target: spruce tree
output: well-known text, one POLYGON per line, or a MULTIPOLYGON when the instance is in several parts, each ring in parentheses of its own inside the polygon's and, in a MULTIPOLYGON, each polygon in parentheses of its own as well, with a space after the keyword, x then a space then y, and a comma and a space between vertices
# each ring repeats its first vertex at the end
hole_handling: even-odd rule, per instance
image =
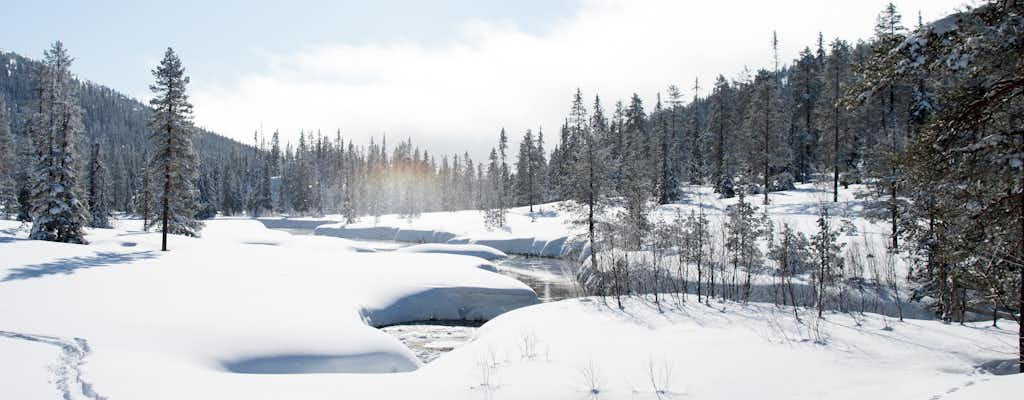
MULTIPOLYGON (((819 128, 823 135, 822 142, 832 168, 833 176, 833 202, 838 202, 838 191, 841 169, 851 170, 857 167, 857 157, 854 152, 853 145, 849 139, 849 127, 848 118, 845 108, 841 103, 844 92, 848 89, 850 78, 849 70, 850 60, 850 47, 845 41, 837 39, 831 43, 830 52, 827 57, 822 72, 823 92, 822 101, 818 103, 816 112, 820 117, 817 121, 819 128)), ((843 182, 849 182, 848 178, 843 182)))
POLYGON ((16 215, 18 206, 17 199, 17 188, 15 180, 17 164, 14 138, 11 133, 6 106, 3 96, 0 96, 0 218, 4 218, 16 215))
POLYGON ((784 190, 792 188, 792 181, 781 174, 788 158, 783 138, 782 106, 779 81, 773 71, 759 70, 752 86, 753 91, 747 114, 745 130, 746 131, 747 169, 750 178, 760 177, 759 182, 746 182, 750 184, 759 184, 763 199, 763 204, 768 204, 769 200, 768 193, 774 190, 784 190))
POLYGON ((83 228, 88 220, 88 212, 84 204, 79 200, 77 171, 75 166, 77 144, 84 129, 81 119, 82 112, 76 96, 76 83, 69 70, 72 60, 62 43, 58 41, 45 53, 43 67, 38 71, 33 109, 27 129, 33 145, 34 169, 31 180, 30 211, 33 223, 30 239, 75 243, 86 243, 83 228))
POLYGON ((710 163, 711 183, 714 187, 715 192, 723 198, 732 198, 735 194, 733 185, 734 171, 736 159, 732 156, 736 150, 735 141, 731 140, 733 135, 733 116, 735 111, 732 107, 732 89, 724 76, 719 75, 716 80, 712 94, 709 100, 710 104, 708 120, 708 127, 711 139, 711 159, 710 163))
POLYGON ((533 205, 537 199, 536 194, 536 185, 537 181, 535 148, 532 130, 528 129, 524 135, 520 143, 520 148, 516 163, 515 186, 517 190, 518 204, 528 204, 530 213, 534 212, 533 205))
POLYGON ((638 95, 634 93, 631 98, 630 107, 625 111, 623 133, 623 165, 622 194, 625 199, 626 207, 620 218, 624 226, 627 242, 632 247, 638 250, 642 248, 650 226, 648 218, 649 203, 651 195, 648 155, 649 149, 645 148, 647 132, 647 117, 644 111, 642 101, 638 95))
POLYGON ((168 48, 159 66, 152 71, 156 81, 150 88, 155 97, 149 102, 154 111, 149 122, 150 138, 154 150, 149 166, 155 201, 159 203, 157 210, 160 214, 159 224, 162 232, 162 251, 167 251, 167 234, 177 234, 197 236, 204 225, 195 219, 195 190, 193 183, 197 176, 197 159, 192 142, 195 129, 191 122, 192 105, 188 101, 186 86, 189 82, 179 58, 172 48, 168 48))
POLYGON ((87 182, 89 212, 92 218, 88 226, 98 228, 110 228, 109 217, 109 199, 107 193, 108 188, 107 177, 107 172, 100 154, 100 146, 98 142, 92 144, 88 169, 87 182))

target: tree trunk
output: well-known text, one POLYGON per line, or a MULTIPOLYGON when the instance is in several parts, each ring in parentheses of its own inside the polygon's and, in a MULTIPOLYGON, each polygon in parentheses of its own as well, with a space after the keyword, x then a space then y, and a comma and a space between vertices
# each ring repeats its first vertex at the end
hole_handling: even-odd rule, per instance
MULTIPOLYGON (((162 201, 162 247, 161 251, 168 251, 167 245, 169 204, 170 190, 170 178, 171 174, 170 169, 170 159, 165 160, 164 171, 164 189, 162 201)), ((171 133, 168 129, 167 136, 167 140, 168 152, 171 148, 171 133)))
MULTIPOLYGON (((1017 320, 1019 329, 1018 334, 1019 372, 1024 374, 1024 265, 1018 265, 1020 282, 1020 286, 1018 294, 1018 315, 1017 320)), ((1024 171, 1020 175, 1020 187, 1022 191, 1018 196, 1018 202, 1019 222, 1022 236, 1018 238, 1018 257, 1024 257, 1024 171)))
POLYGON ((764 175, 763 180, 764 185, 763 190, 764 194, 763 205, 769 205, 769 152, 770 146, 769 142, 770 132, 770 122, 769 122, 771 106, 770 105, 770 97, 766 87, 764 99, 765 100, 764 141, 764 158, 763 171, 764 175))
MULTIPOLYGON (((833 203, 838 202, 839 165, 839 110, 838 99, 835 100, 833 107, 833 118, 834 140, 833 166, 834 170, 833 195, 833 203)), ((839 90, 839 72, 837 66, 834 81, 834 92, 835 96, 838 96, 839 90)))

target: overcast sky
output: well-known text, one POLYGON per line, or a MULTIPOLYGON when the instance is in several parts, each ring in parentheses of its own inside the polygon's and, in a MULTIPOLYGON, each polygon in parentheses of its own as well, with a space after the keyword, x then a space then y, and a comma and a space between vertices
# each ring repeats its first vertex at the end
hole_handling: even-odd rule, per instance
MULTIPOLYGON (((636 91, 651 107, 656 94, 677 83, 689 98, 695 77, 705 89, 719 73, 734 79, 746 65, 753 69, 769 65, 771 31, 778 31, 782 60, 788 63, 803 47, 813 45, 819 33, 852 41, 870 37, 874 21, 886 0, 828 1, 823 0, 763 1, 580 0, 456 1, 181 1, 146 4, 140 1, 36 1, 5 4, 5 23, 0 25, 0 48, 38 58, 52 40, 63 40, 77 61, 73 69, 80 76, 148 101, 152 69, 168 45, 178 50, 192 80, 190 89, 198 125, 247 142, 261 125, 267 134, 278 128, 285 139, 294 139, 300 130, 318 130, 333 135, 337 128, 360 143, 386 132, 390 140, 409 138, 434 153, 469 150, 479 158, 492 146, 502 126, 516 139, 527 129, 542 127, 553 140, 577 86, 589 100, 599 93, 607 108, 636 91)), ((915 25, 919 11, 929 21, 963 6, 968 0, 896 0, 907 26, 915 25)))

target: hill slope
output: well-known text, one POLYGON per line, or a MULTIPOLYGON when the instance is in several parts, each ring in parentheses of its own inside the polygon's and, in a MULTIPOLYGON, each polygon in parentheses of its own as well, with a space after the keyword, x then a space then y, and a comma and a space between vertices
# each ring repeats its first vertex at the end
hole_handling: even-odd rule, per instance
MULTIPOLYGON (((110 191, 113 208, 119 210, 132 210, 132 197, 141 187, 141 175, 129 171, 137 171, 144 165, 145 153, 148 147, 146 123, 151 111, 147 105, 108 87, 96 84, 79 78, 78 98, 83 111, 83 120, 85 128, 84 143, 101 143, 101 154, 109 172, 110 191)), ((10 52, 0 52, 0 94, 6 101, 11 121, 11 130, 17 136, 22 132, 30 112, 34 70, 40 66, 41 62, 10 52)), ((228 162, 226 155, 235 154, 246 156, 253 152, 252 147, 201 128, 193 140, 204 170, 222 169, 222 165, 228 162)), ((85 161, 84 151, 79 161, 85 161)))

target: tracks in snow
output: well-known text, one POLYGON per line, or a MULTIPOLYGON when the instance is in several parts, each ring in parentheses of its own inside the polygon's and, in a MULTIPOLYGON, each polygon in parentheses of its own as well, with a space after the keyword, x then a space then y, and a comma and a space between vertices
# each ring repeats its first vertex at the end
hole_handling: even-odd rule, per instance
POLYGON ((53 381, 60 396, 65 400, 103 400, 107 399, 94 390, 92 384, 83 380, 79 368, 90 351, 87 341, 81 338, 68 339, 50 336, 27 334, 0 330, 0 337, 4 337, 47 344, 61 348, 61 353, 57 365, 52 367, 53 381))

